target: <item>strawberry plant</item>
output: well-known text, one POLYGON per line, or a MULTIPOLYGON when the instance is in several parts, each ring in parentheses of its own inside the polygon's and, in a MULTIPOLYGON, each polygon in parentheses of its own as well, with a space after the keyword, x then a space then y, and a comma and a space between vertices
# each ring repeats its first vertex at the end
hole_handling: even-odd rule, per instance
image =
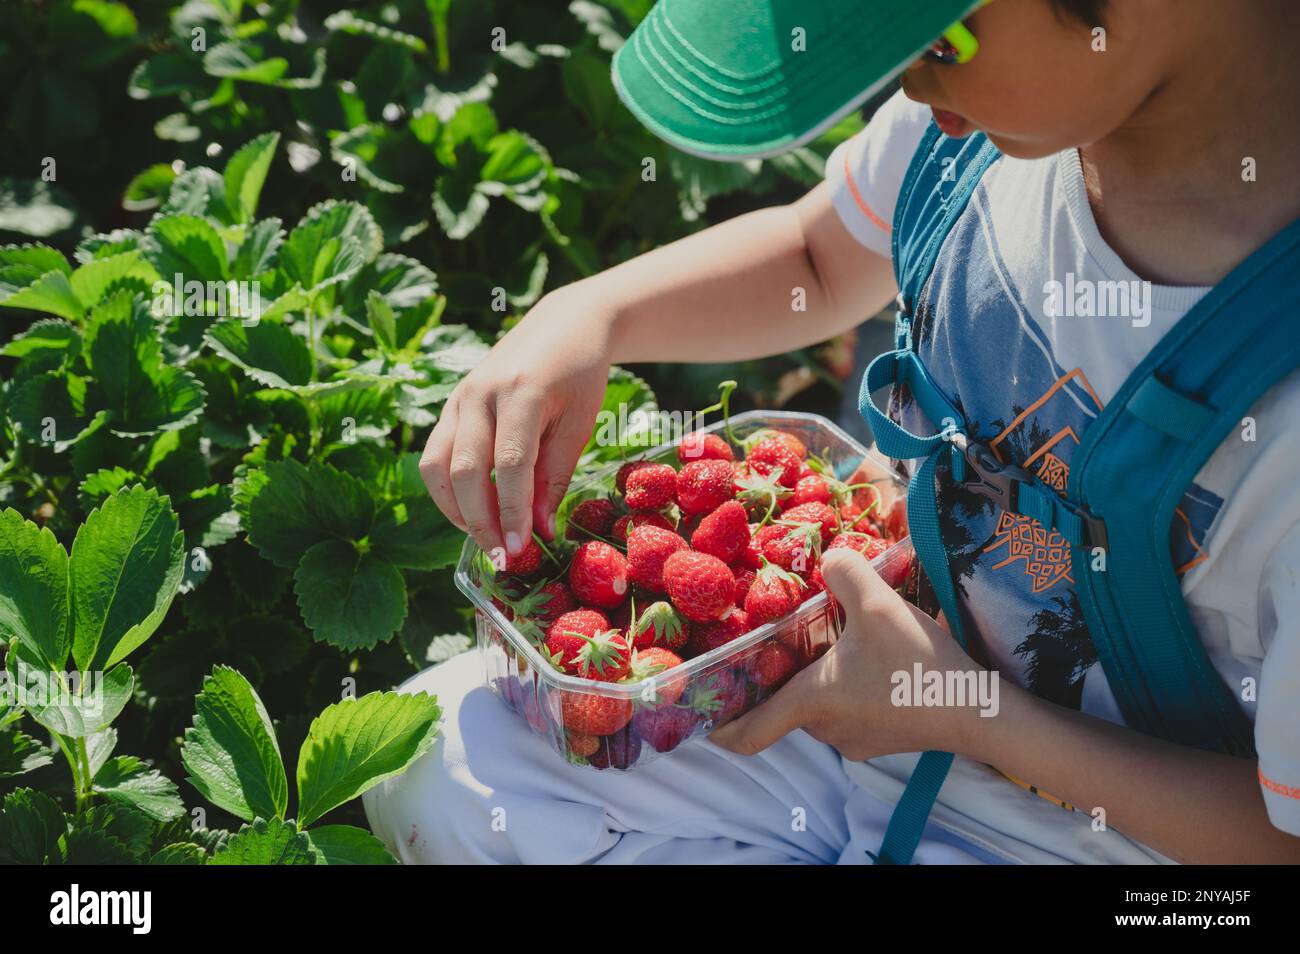
POLYGON ((146 862, 153 864, 317 864, 393 863, 393 859, 368 831, 345 824, 308 827, 373 784, 402 771, 433 742, 440 713, 436 702, 422 694, 374 693, 330 706, 312 722, 297 761, 297 818, 287 820, 288 786, 276 734, 260 698, 243 674, 218 665, 205 680, 180 752, 191 784, 208 802, 247 823, 235 834, 189 823, 176 783, 142 758, 114 754, 119 736, 112 726, 137 691, 135 671, 125 660, 154 635, 179 590, 185 557, 179 520, 167 497, 136 483, 109 496, 78 529, 69 555, 48 528, 40 528, 10 508, 0 512, 0 578, 7 582, 0 604, 0 634, 7 642, 3 715, 0 719, 0 777, 19 778, 53 763, 52 748, 67 760, 71 812, 51 794, 25 786, 7 793, 0 813, 0 863, 104 864, 146 862), (27 718, 48 731, 53 744, 46 748, 20 729, 27 718))

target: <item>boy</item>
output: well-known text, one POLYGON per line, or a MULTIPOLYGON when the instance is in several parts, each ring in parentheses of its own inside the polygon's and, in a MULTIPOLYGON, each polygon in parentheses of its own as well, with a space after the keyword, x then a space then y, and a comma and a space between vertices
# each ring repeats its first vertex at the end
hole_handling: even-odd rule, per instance
MULTIPOLYGON (((913 315, 911 345, 972 436, 1049 483, 1069 471, 1072 448, 1145 355, 1206 292, 1300 214, 1300 182, 1289 172, 1300 145, 1300 64, 1277 38, 1292 35, 1297 19, 1287 0, 1142 0, 994 0, 990 3, 893 0, 662 0, 615 58, 615 84, 638 118, 677 147, 716 157, 770 155, 808 140, 902 70, 903 92, 828 160, 826 182, 792 205, 745 215, 547 296, 457 389, 429 440, 421 470, 439 507, 483 546, 517 551, 534 525, 545 535, 598 408, 610 362, 734 360, 787 351, 843 332, 894 298, 890 225, 906 167, 931 121, 953 139, 983 131, 1000 152, 946 238, 913 315), (1083 307, 1119 286, 1130 290, 1123 315, 1083 307), (808 311, 790 312, 792 289, 807 289, 808 311)), ((828 553, 823 576, 849 615, 842 641, 766 703, 700 742, 629 774, 571 770, 479 684, 478 660, 462 657, 415 677, 404 689, 436 692, 447 712, 443 740, 407 774, 366 795, 373 828, 404 861, 781 861, 871 863, 919 751, 957 754, 913 857, 918 862, 1300 862, 1300 593, 1300 497, 1290 470, 1300 448, 1291 420, 1300 409, 1300 376, 1289 374, 1249 409, 1255 440, 1227 439, 1194 478, 1170 534, 1183 597, 1213 665, 1253 723, 1256 760, 1166 742, 1125 727, 1081 614, 1069 555, 1038 526, 939 487, 939 518, 975 662, 938 623, 899 600, 854 551, 828 553), (993 670, 1001 676, 999 713, 890 705, 890 674, 917 665, 940 672, 993 670)), ((908 393, 895 393, 890 415, 914 432, 923 428, 908 393)))

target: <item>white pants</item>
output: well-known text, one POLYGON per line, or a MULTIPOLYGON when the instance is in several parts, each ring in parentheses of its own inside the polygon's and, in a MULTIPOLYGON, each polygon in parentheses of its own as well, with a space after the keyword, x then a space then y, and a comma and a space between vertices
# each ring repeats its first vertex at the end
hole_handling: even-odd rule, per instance
MULTIPOLYGON (((440 739, 406 774, 380 784, 362 796, 371 829, 403 863, 650 863, 673 864, 755 863, 868 864, 880 845, 893 806, 853 783, 838 752, 798 730, 757 756, 738 756, 699 738, 649 764, 628 772, 570 766, 484 685, 478 653, 473 650, 412 677, 399 690, 435 694, 444 712, 440 739)), ((922 864, 1002 863, 1003 859, 941 827, 930 824, 912 860, 922 864)))

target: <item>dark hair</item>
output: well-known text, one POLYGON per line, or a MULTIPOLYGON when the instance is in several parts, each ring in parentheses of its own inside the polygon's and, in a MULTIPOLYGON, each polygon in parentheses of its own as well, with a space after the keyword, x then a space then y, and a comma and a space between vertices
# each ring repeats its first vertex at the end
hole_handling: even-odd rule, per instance
POLYGON ((1108 0, 1050 0, 1059 13, 1063 13, 1088 26, 1097 26, 1103 24, 1103 16, 1108 0))

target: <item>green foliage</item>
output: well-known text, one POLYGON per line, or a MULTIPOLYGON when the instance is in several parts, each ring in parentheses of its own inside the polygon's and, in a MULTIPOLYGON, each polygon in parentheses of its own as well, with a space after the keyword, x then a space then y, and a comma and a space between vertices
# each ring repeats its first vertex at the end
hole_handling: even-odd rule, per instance
MULTIPOLYGON (((650 0, 578 0, 561 6, 486 0, 398 0, 354 4, 57 0, 13 5, 0 32, 0 88, 8 89, 0 177, 0 634, 8 686, 45 683, 52 692, 0 702, 0 862, 391 864, 389 853, 362 827, 357 795, 405 768, 432 744, 440 712, 434 700, 385 692, 414 671, 468 649, 473 622, 450 580, 464 538, 431 503, 418 470, 419 450, 453 388, 544 293, 731 214, 794 196, 818 179, 827 152, 861 124, 849 119, 809 148, 770 162, 719 166, 673 152, 635 123, 609 84, 609 60, 650 0), (140 755, 115 752, 119 733, 140 755)), ((603 409, 655 410, 656 398, 647 380, 614 368, 603 409)), ((578 463, 580 474, 609 462, 620 450, 593 437, 578 463)))

